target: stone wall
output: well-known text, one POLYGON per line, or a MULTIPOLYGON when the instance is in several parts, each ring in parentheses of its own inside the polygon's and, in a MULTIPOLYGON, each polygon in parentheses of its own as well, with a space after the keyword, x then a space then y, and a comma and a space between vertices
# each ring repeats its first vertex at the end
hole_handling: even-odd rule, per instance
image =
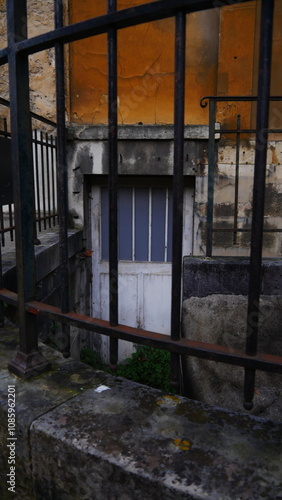
MULTIPOLYGON (((184 262, 184 284, 183 291, 184 297, 182 314, 183 322, 183 334, 185 338, 223 346, 232 352, 235 348, 245 352, 247 311, 248 275, 249 263, 247 259, 223 258, 204 259, 186 258, 184 262)), ((244 382, 244 369, 211 361, 201 360, 197 358, 190 357, 185 359, 184 366, 187 389, 189 396, 201 401, 237 411, 242 411, 243 386, 244 382)), ((282 315, 282 294, 281 281, 282 271, 281 260, 265 260, 262 269, 262 285, 261 289, 258 352, 278 355, 282 355, 282 337, 281 333, 282 315)), ((257 371, 253 414, 262 416, 266 418, 281 418, 282 400, 282 375, 257 371)))
MULTIPOLYGON (((32 111, 53 121, 56 121, 55 73, 55 62, 54 49, 53 48, 39 52, 29 57, 30 77, 30 105, 32 111)), ((53 0, 46 0, 40 3, 36 0, 27 0, 28 26, 28 37, 33 37, 44 33, 54 29, 54 21, 53 0)), ((6 15, 5 0, 0 0, 0 48, 4 48, 7 44, 6 29, 6 15)), ((9 100, 9 92, 8 69, 6 64, 0 68, 0 96, 9 100)), ((10 115, 6 107, 0 106, 1 117, 10 115)), ((66 23, 68 19, 68 0, 64 0, 65 18, 66 23)), ((66 62, 68 62, 68 53, 66 48, 66 62)), ((47 128, 41 123, 39 128, 47 128)))

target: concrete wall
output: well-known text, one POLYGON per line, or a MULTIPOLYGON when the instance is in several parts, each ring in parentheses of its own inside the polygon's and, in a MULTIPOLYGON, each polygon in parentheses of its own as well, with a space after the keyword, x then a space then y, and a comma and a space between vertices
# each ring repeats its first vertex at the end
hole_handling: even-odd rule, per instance
MULTIPOLYGON (((249 260, 240 258, 214 258, 210 259, 192 258, 186 257, 184 263, 183 308, 182 312, 183 332, 184 337, 194 340, 225 346, 231 351, 236 348, 245 351, 246 336, 248 280, 249 260)), ((231 409, 235 411, 240 411, 245 371, 241 368, 190 357, 184 361, 185 378, 187 383, 187 395, 201 401, 231 409)), ((282 289, 281 285, 282 269, 281 260, 263 260, 259 324, 258 352, 276 355, 281 355, 282 349, 281 323, 282 319, 282 289)), ((281 375, 258 371, 256 376, 254 406, 252 413, 267 418, 280 418, 282 406, 282 380, 281 375)))

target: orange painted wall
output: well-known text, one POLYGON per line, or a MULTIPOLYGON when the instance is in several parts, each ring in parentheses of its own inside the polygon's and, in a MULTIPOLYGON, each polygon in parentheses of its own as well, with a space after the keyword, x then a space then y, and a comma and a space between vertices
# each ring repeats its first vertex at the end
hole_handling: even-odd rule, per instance
MULTIPOLYGON (((122 30, 118 34, 118 84, 119 122, 129 124, 140 123, 173 123, 174 45, 174 19, 167 19, 122 30)), ((217 81, 218 22, 219 24, 218 10, 204 12, 187 16, 187 52, 186 110, 185 119, 186 123, 202 124, 208 122, 208 111, 200 108, 199 103, 202 96, 215 93, 217 81)), ((71 120, 80 123, 107 123, 107 44, 106 35, 72 43, 70 50, 71 84, 71 120)), ((70 23, 75 22, 106 13, 106 0, 71 0, 70 23)), ((121 0, 117 5, 120 9, 146 2, 135 0, 121 0)))
MULTIPOLYGON (((233 96, 240 95, 244 96, 253 95, 253 72, 255 41, 256 11, 256 2, 252 1, 245 4, 226 7, 221 9, 219 54, 218 61, 218 77, 217 94, 233 96)), ((233 128, 236 126, 236 117, 239 113, 241 117, 241 126, 245 128, 250 127, 250 122, 252 105, 248 103, 242 103, 230 102, 226 103, 218 104, 218 108, 217 119, 223 126, 233 128)))
MULTIPOLYGON (((185 123, 190 124, 208 124, 208 108, 202 109, 199 104, 201 98, 206 95, 255 95, 257 91, 257 62, 260 0, 254 0, 246 3, 187 15, 186 90, 185 123)), ((118 31, 118 87, 119 123, 133 124, 137 123, 164 124, 173 122, 174 46, 174 19, 167 19, 118 31)), ((78 123, 107 123, 107 42, 106 34, 70 44, 70 53, 71 85, 70 83, 71 120, 78 123)), ((282 0, 275 0, 275 11, 272 92, 277 94, 281 93, 282 76, 280 63, 282 42, 282 0)), ((230 127, 235 125, 236 115, 240 113, 243 127, 250 127, 254 111, 250 104, 238 104, 231 103, 218 105, 218 120, 223 124, 230 127)), ((76 22, 106 13, 106 0, 70 0, 70 23, 76 22)), ((147 2, 150 0, 118 0, 118 10, 147 2)), ((282 121, 282 107, 275 105, 271 114, 275 119, 275 126, 282 121)))

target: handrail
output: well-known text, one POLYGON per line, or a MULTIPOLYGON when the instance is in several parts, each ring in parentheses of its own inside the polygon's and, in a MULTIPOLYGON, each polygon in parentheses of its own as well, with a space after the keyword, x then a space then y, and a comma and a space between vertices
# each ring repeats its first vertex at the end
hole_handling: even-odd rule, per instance
MULTIPOLYGON (((32 118, 47 124, 54 127, 57 127, 57 123, 33 112, 30 112, 32 118)), ((10 108, 10 101, 7 100, 1 97, 0 98, 0 104, 2 105, 10 108)))

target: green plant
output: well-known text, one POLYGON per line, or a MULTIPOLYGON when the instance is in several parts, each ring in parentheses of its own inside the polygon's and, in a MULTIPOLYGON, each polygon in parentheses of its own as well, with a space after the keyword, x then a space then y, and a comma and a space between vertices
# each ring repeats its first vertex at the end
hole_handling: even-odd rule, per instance
POLYGON ((122 364, 118 365, 117 370, 114 372, 107 366, 103 364, 99 356, 93 351, 86 348, 81 350, 81 360, 96 369, 101 369, 115 375, 121 376, 136 382, 168 392, 176 392, 171 388, 170 379, 170 356, 169 352, 145 346, 138 346, 135 353, 133 353, 131 357, 126 359, 122 364))
POLYGON ((136 382, 151 386, 152 387, 166 391, 171 391, 170 380, 170 354, 166 351, 149 347, 143 346, 137 348, 136 352, 122 364, 118 366, 117 373, 119 375, 132 380, 136 382))
POLYGON ((81 361, 86 363, 92 367, 96 369, 105 369, 105 367, 102 362, 101 359, 98 354, 94 351, 88 348, 82 348, 80 352, 80 357, 81 361))

